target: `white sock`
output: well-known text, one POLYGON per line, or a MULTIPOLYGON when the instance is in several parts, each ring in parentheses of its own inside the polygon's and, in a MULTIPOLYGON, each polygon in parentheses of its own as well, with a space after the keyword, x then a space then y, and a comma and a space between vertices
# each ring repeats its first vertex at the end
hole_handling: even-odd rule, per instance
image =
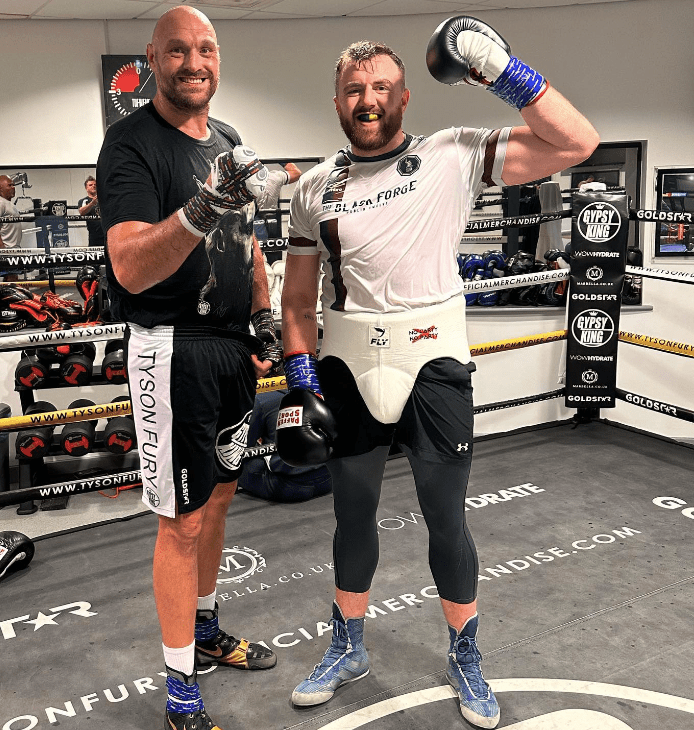
POLYGON ((181 672, 187 676, 193 675, 194 669, 194 663, 195 655, 194 651, 195 645, 195 641, 188 646, 180 648, 171 648, 162 644, 165 662, 166 666, 174 670, 181 672))
POLYGON ((216 603, 216 591, 215 591, 207 596, 198 597, 197 602, 197 610, 214 610, 216 603))

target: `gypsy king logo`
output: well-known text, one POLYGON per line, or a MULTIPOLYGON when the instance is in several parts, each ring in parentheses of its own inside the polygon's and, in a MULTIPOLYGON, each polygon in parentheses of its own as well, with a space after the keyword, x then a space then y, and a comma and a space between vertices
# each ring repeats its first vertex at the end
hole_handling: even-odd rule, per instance
POLYGON ((588 205, 580 212, 577 223, 579 230, 586 240, 596 243, 605 243, 616 236, 621 226, 621 217, 617 209, 612 204, 604 202, 596 202, 588 205))
POLYGON ((218 434, 215 447, 217 456, 219 460, 227 469, 232 471, 236 470, 240 467, 247 444, 247 439, 252 410, 248 412, 241 421, 233 426, 223 430, 218 434))
POLYGON ((593 309, 595 310, 587 310, 575 317, 571 326, 572 332, 575 339, 578 343, 587 347, 597 348, 607 344, 613 336, 615 329, 614 321, 607 313, 601 310, 593 309))
POLYGON ((67 208, 65 204, 58 202, 54 202, 51 206, 50 215, 58 217, 64 217, 67 213, 67 208))
POLYGON ((145 493, 149 502, 152 507, 157 507, 160 503, 160 499, 156 492, 150 487, 146 487, 145 493))

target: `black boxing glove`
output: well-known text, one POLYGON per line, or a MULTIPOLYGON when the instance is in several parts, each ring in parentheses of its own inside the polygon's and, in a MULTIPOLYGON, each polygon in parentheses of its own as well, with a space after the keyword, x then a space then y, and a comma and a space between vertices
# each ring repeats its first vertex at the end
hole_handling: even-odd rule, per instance
POLYGON ((30 563, 33 558, 35 550, 34 544, 30 538, 20 532, 12 531, 2 531, 0 534, 0 579, 2 579, 10 568, 19 569, 26 567, 30 563))
POLYGON ((276 442, 278 454, 283 461, 291 466, 300 467, 324 464, 332 454, 332 444, 337 436, 336 422, 328 407, 323 401, 315 367, 316 357, 309 353, 293 353, 285 358, 284 368, 290 392, 282 398, 278 412, 276 431, 276 442))
POLYGON ((549 86, 544 77, 512 55, 510 47, 503 37, 487 24, 471 16, 459 16, 450 18, 439 25, 432 36, 427 47, 426 60, 429 71, 436 80, 444 84, 455 85, 462 83, 485 86, 489 91, 518 110, 539 99, 549 86))
POLYGON ((337 435, 334 417, 323 400, 310 390, 294 389, 282 398, 278 412, 276 431, 276 443, 279 456, 285 463, 295 467, 304 467, 324 464, 332 455, 332 443, 337 435))

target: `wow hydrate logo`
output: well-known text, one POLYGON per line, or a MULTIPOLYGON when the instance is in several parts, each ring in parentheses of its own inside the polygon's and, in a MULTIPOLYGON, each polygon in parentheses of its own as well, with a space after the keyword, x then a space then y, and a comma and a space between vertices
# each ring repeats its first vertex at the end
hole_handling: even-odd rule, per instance
POLYGON ((615 237, 621 228, 621 218, 619 212, 612 204, 604 202, 596 202, 588 205, 580 212, 577 223, 580 231, 586 240, 596 243, 604 243, 615 237))
POLYGON ((596 348, 607 344, 611 339, 615 331, 615 327, 613 319, 605 312, 601 310, 594 309, 584 311, 574 318, 571 326, 572 332, 576 342, 586 347, 596 348))

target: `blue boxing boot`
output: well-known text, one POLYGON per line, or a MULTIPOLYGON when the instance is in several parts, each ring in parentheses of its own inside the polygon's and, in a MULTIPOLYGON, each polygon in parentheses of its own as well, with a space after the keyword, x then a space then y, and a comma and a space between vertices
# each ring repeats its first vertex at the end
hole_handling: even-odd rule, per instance
POLYGON ((478 614, 469 618, 459 632, 449 625, 450 645, 448 664, 446 674, 449 682, 457 692, 463 717, 478 728, 496 728, 500 718, 500 709, 494 694, 482 675, 480 664, 482 658, 476 644, 476 637, 478 625, 478 614))
POLYGON ((315 666, 311 675, 297 686, 292 695, 292 703, 299 706, 311 706, 321 704, 331 699, 336 689, 342 685, 365 677, 369 672, 368 656, 363 641, 364 618, 345 619, 338 604, 334 602, 331 622, 333 626, 332 641, 321 662, 315 666))

